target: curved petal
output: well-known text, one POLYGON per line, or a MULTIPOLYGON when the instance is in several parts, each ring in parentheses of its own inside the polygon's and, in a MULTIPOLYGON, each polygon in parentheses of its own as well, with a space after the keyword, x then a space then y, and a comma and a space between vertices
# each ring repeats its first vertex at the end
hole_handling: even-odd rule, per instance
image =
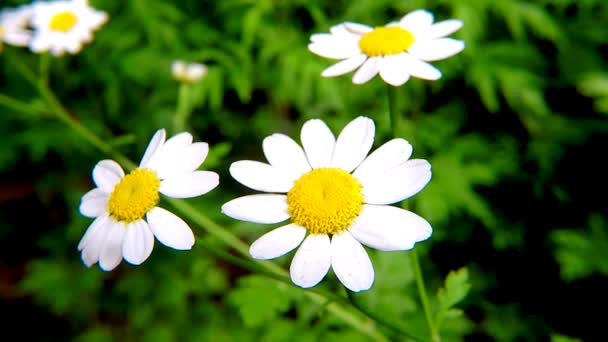
POLYGON ((430 39, 435 39, 444 37, 449 35, 455 32, 460 29, 463 25, 463 21, 458 19, 450 19, 448 20, 442 21, 435 24, 426 30, 425 34, 425 38, 430 39))
POLYGON ((293 185, 293 179, 280 170, 268 164, 256 161, 243 160, 232 163, 229 169, 230 173, 235 180, 251 189, 266 192, 270 192, 287 193, 293 185))
POLYGON ((284 171, 287 173, 291 180, 296 180, 303 174, 311 170, 303 150, 295 141, 286 135, 277 133, 266 137, 263 141, 263 150, 267 160, 271 165, 284 171))
POLYGON ((165 129, 158 129, 155 133, 149 143, 142 158, 140 163, 140 167, 147 167, 147 164, 150 159, 163 145, 165 141, 166 137, 166 133, 165 129))
POLYGON ((107 271, 113 270, 122 261, 122 247, 126 229, 125 225, 119 222, 115 222, 110 229, 103 244, 99 258, 99 265, 102 270, 107 271))
POLYGON ((359 242, 347 231, 333 236, 331 241, 332 265, 334 272, 342 284, 350 290, 356 292, 367 290, 372 286, 374 279, 374 270, 368 255, 359 242))
POLYGON ((96 164, 92 172, 93 180, 97 187, 101 189, 104 193, 109 194, 113 191, 114 187, 124 176, 124 172, 118 163, 112 160, 102 160, 96 164))
POLYGON ((288 212, 288 208, 286 199, 286 195, 264 194, 258 194, 241 197, 234 199, 224 204, 221 209, 222 213, 235 219, 251 222, 266 224, 278 223, 287 220, 290 216, 288 212))
POLYGON ((159 242, 168 247, 179 250, 190 250, 194 244, 195 240, 193 233, 189 226, 179 217, 165 209, 158 207, 154 207, 146 216, 150 229, 159 242))
POLYGON ((333 77, 345 74, 350 72, 354 70, 364 63, 367 58, 367 56, 361 53, 359 53, 332 65, 322 71, 321 76, 326 77, 333 77))
POLYGON ((306 230, 305 228, 295 224, 290 224, 275 229, 265 234, 256 240, 250 247, 249 252, 252 257, 256 259, 263 260, 274 259, 288 253, 300 245, 306 234, 306 230))
POLYGON ((344 26, 348 32, 359 35, 362 35, 367 33, 373 30, 373 27, 363 24, 352 22, 346 22, 345 21, 344 26))
POLYGON ((205 159, 208 153, 209 148, 207 143, 200 142, 192 144, 186 143, 188 136, 192 140, 189 134, 172 143, 173 138, 168 140, 163 147, 151 160, 148 167, 155 170, 159 179, 165 179, 173 177, 196 170, 202 163, 205 159))
POLYGON ((296 285, 305 288, 309 288, 318 284, 326 275, 331 265, 331 246, 329 237, 324 234, 315 235, 311 234, 304 241, 296 253, 290 266, 290 274, 292 282, 296 285))
POLYGON ((384 206, 364 205, 361 213, 355 220, 348 230, 355 239, 367 246, 384 251, 407 250, 413 248, 415 243, 425 240, 430 237, 432 233, 432 229, 429 223, 423 218, 409 211, 397 207, 389 206, 384 206))
POLYGON ((384 57, 380 66, 379 74, 384 81, 391 85, 396 86, 400 86, 409 80, 410 76, 405 67, 403 61, 403 54, 398 54, 384 57))
POLYGON ((465 45, 463 41, 450 38, 442 38, 440 39, 426 40, 424 41, 416 42, 408 49, 408 53, 417 58, 423 61, 434 61, 444 59, 455 55, 464 49, 465 45))
POLYGON ((78 251, 82 251, 92 241, 97 243, 97 238, 106 225, 106 220, 108 219, 108 215, 103 215, 96 218, 87 229, 85 233, 81 239, 77 247, 78 251))
POLYGON ((336 139, 327 125, 321 119, 313 119, 307 121, 303 126, 301 132, 301 139, 309 164, 313 169, 323 167, 327 167, 331 165, 332 157, 336 139))
POLYGON ((145 220, 139 220, 130 224, 126 227, 126 231, 122 248, 122 253, 125 260, 131 264, 135 265, 139 265, 145 261, 150 255, 153 249, 154 243, 154 236, 145 220))
POLYGON ((105 193, 99 188, 94 188, 88 192, 82 197, 80 205, 79 210, 81 214, 87 217, 94 218, 102 215, 106 212, 109 195, 105 193))
POLYGON ((366 203, 373 204, 388 204, 398 202, 414 195, 423 189, 430 180, 432 175, 430 162, 420 159, 413 159, 390 169, 383 170, 370 174, 363 179, 359 179, 363 187, 362 192, 366 203))
POLYGON ((407 53, 401 54, 401 55, 401 56, 404 69, 412 76, 423 79, 428 80, 436 80, 440 78, 442 74, 438 69, 431 65, 407 53))
POLYGON ((344 128, 337 139, 332 160, 332 166, 341 168, 348 172, 353 170, 363 161, 373 145, 375 130, 374 122, 369 118, 361 116, 353 120, 348 124, 344 128))
POLYGON ((209 171, 195 171, 193 172, 177 175, 161 181, 159 191, 164 195, 175 198, 189 198, 202 195, 214 189, 219 183, 219 176, 217 173, 209 171))
POLYGON ((423 31, 429 28, 433 23, 434 18, 432 13, 428 11, 424 10, 416 10, 404 16, 400 21, 400 25, 404 28, 415 33, 423 31))
POLYGON ((356 37, 338 37, 335 36, 331 37, 316 37, 314 42, 310 43, 308 46, 308 50, 319 56, 331 59, 346 59, 351 57, 360 53, 360 51, 356 37))
POLYGON ((371 57, 366 60, 356 73, 354 75, 352 81, 356 84, 361 84, 365 83, 370 80, 378 73, 379 69, 379 65, 383 57, 371 57))
POLYGON ((383 172, 406 162, 411 156, 413 149, 409 142, 401 138, 396 138, 385 143, 370 154, 352 174, 363 183, 367 181, 369 177, 373 177, 380 172, 383 172))
POLYGON ((100 258, 100 254, 110 230, 113 226, 115 222, 107 217, 99 217, 89 228, 82 239, 78 247, 83 250, 82 251, 81 257, 84 264, 89 267, 98 262, 100 258))

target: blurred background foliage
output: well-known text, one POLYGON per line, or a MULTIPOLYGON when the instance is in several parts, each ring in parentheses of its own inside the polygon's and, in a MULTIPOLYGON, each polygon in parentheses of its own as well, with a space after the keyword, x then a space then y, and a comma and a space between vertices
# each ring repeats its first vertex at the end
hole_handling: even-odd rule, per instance
MULTIPOLYGON (((233 181, 226 171, 232 161, 244 159, 262 160, 261 140, 270 133, 281 132, 297 137, 303 121, 321 117, 337 132, 356 115, 372 116, 377 126, 376 146, 390 138, 385 84, 377 78, 362 86, 353 85, 349 76, 328 79, 319 77, 321 70, 332 63, 307 51, 309 36, 346 20, 380 26, 420 7, 433 11, 437 20, 460 18, 466 25, 453 36, 466 40, 467 48, 458 56, 434 64, 444 73, 436 83, 413 79, 398 90, 401 121, 398 132, 415 146, 414 157, 429 159, 433 168, 433 181, 408 205, 434 225, 433 238, 417 245, 433 306, 444 340, 539 340, 550 341, 602 340, 605 317, 589 309, 608 307, 608 223, 605 198, 607 169, 604 159, 608 127, 608 2, 601 0, 468 0, 408 1, 364 0, 354 1, 284 0, 164 1, 156 0, 92 1, 111 17, 79 55, 52 59, 50 85, 74 117, 134 160, 138 160, 154 130, 164 126, 173 134, 178 86, 169 73, 172 59, 205 62, 209 67, 208 76, 195 86, 188 103, 194 110, 187 124, 190 132, 213 147, 203 167, 221 173, 221 188, 190 202, 248 243, 270 228, 222 218, 218 207, 227 200, 251 192, 233 181)), ((220 260, 199 246, 188 252, 176 252, 157 244, 153 255, 139 268, 124 263, 111 273, 84 267, 75 248, 90 221, 78 214, 79 199, 92 185, 89 172, 97 161, 106 157, 48 114, 34 91, 10 63, 16 59, 38 71, 39 57, 26 50, 6 46, 1 56, 0 92, 41 109, 37 115, 0 106, 0 240, 0 292, 8 336, 46 340, 108 341, 113 340, 168 341, 211 340, 310 341, 314 340, 363 341, 367 338, 308 300, 298 288, 271 280, 220 260), (10 330, 26 320, 30 329, 10 330)), ((355 296, 362 305, 418 336, 426 336, 426 328, 407 252, 379 253, 369 250, 377 273, 373 289, 355 296)), ((345 295, 332 274, 320 287, 345 295)), ((223 249, 220 243, 194 227, 200 238, 223 249)), ((23 1, 2 1, 2 8, 17 6, 23 1)), ((287 267, 292 256, 284 256, 277 261, 287 267)), ((398 339, 389 329, 385 332, 392 339, 398 339)))

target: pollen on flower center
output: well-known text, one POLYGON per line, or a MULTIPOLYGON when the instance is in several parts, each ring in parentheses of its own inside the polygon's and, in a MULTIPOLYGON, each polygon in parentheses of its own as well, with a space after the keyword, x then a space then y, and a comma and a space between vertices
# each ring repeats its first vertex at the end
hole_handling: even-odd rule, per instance
POLYGON ((404 52, 412 45, 415 39, 414 35, 409 31, 397 26, 389 26, 387 27, 379 27, 363 35, 360 39, 358 44, 362 52, 363 52, 370 57, 392 55, 404 52))
POLYGON ((49 28, 54 31, 66 32, 70 30, 76 24, 77 20, 76 15, 71 12, 67 11, 63 11, 56 14, 51 18, 49 24, 49 28))
POLYGON ((109 197, 108 210, 111 216, 117 220, 129 223, 143 218, 145 214, 155 207, 159 201, 159 191, 160 181, 153 171, 146 169, 136 169, 121 179, 112 192, 109 197))
POLYGON ((344 231, 360 213, 363 204, 362 185, 349 173, 339 168, 319 168, 306 173, 297 180, 287 195, 288 211, 293 222, 308 229, 313 234, 334 234, 344 231))

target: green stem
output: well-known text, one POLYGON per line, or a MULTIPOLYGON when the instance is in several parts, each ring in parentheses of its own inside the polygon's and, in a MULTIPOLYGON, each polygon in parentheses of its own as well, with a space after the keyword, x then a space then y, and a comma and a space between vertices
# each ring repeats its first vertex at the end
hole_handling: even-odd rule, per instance
POLYGON ((416 283, 422 304, 426 319, 430 337, 432 342, 438 342, 441 340, 440 335, 436 328, 432 315, 429 300, 427 295, 423 276, 421 271, 420 264, 416 249, 412 249, 410 254, 415 275, 416 283))
POLYGON ((191 109, 189 105, 189 101, 191 86, 190 84, 184 82, 180 82, 178 93, 178 99, 177 104, 176 113, 174 117, 174 128, 175 132, 181 132, 185 130, 188 119, 191 112, 191 109))
POLYGON ((49 74, 50 60, 50 56, 48 52, 45 52, 40 54, 40 82, 41 82, 43 86, 48 86, 49 82, 49 74))
POLYGON ((0 94, 0 105, 2 105, 13 110, 24 113, 29 114, 33 116, 37 116, 44 113, 44 109, 32 104, 26 103, 11 97, 7 96, 3 94, 0 94))
POLYGON ((398 136, 399 128, 399 122, 400 122, 398 113, 397 104, 398 88, 387 84, 387 88, 389 115, 390 123, 391 127, 392 137, 395 138, 398 136))
MULTIPOLYGON (((412 249, 410 253, 411 259, 413 265, 418 292, 422 304, 429 333, 430 340, 434 342, 440 342, 440 335, 436 328, 433 318, 422 274, 416 249, 412 249)), ((397 92, 399 88, 388 85, 388 103, 391 128, 393 138, 398 137, 399 118, 397 106, 397 92)))

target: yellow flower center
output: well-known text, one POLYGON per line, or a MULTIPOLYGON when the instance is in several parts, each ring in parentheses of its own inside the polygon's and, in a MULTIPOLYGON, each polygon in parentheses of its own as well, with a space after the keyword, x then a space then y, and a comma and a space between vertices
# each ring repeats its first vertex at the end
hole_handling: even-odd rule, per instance
POLYGON ((288 210, 293 222, 308 229, 313 234, 337 234, 348 228, 352 222, 360 213, 363 203, 362 186, 349 172, 336 168, 319 168, 306 173, 297 180, 287 195, 288 210))
POLYGON ((146 169, 136 169, 122 178, 120 182, 116 185, 109 198, 108 210, 110 215, 117 220, 130 223, 143 218, 145 214, 155 207, 159 201, 159 191, 160 181, 153 171, 146 169))
POLYGON ((57 31, 66 32, 73 28, 77 21, 76 15, 71 12, 67 11, 63 11, 56 14, 52 17, 49 23, 50 30, 57 31))
POLYGON ((415 39, 414 35, 409 31, 397 26, 389 26, 387 27, 378 27, 362 36, 359 41, 359 46, 362 52, 363 52, 370 57, 392 55, 404 52, 411 47, 415 39))

